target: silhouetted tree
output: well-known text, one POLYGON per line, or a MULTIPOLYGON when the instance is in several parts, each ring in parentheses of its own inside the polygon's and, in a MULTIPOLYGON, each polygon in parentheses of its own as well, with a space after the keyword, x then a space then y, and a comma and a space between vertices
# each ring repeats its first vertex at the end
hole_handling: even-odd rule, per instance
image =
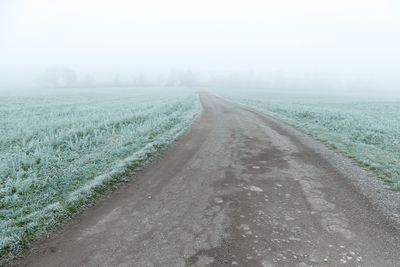
POLYGON ((193 72, 189 71, 184 72, 180 73, 179 78, 179 85, 186 86, 192 86, 196 85, 198 81, 196 76, 193 72))
POLYGON ((44 80, 49 86, 56 87, 69 87, 76 86, 77 84, 77 76, 75 72, 71 69, 67 68, 50 68, 45 72, 44 76, 44 80))

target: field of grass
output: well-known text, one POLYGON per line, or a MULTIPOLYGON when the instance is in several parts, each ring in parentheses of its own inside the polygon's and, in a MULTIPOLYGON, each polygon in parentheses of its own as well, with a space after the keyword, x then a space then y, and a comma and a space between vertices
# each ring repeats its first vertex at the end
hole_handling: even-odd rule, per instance
POLYGON ((371 170, 395 189, 400 190, 400 100, 379 99, 371 97, 359 97, 355 95, 349 97, 309 94, 284 93, 256 90, 248 90, 244 91, 220 89, 216 93, 230 100, 250 107, 261 112, 278 118, 327 143, 371 170))
POLYGON ((29 97, 25 96, 0 96, 0 256, 0 266, 2 260, 8 259, 19 253, 31 240, 44 233, 88 204, 101 193, 110 189, 114 183, 124 180, 131 173, 151 160, 163 148, 174 140, 188 127, 200 111, 200 106, 197 95, 194 91, 176 90, 139 90, 113 93, 114 89, 110 88, 108 93, 77 92, 42 94, 29 97))

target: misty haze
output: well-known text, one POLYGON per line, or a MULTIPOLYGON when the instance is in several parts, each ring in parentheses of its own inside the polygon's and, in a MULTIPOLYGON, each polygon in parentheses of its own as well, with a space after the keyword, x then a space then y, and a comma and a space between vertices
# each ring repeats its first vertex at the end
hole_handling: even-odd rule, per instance
POLYGON ((0 266, 400 266, 400 2, 396 0, 279 1, 243 0, 232 1, 134 0, 96 1, 26 0, 0 1, 0 266))

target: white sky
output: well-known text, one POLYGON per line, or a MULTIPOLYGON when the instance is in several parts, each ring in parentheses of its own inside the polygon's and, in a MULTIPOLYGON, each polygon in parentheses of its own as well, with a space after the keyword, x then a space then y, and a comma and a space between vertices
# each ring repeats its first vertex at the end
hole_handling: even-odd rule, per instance
POLYGON ((81 71, 154 70, 189 69, 196 71, 273 71, 278 70, 297 73, 349 73, 371 75, 379 77, 395 77, 400 71, 400 0, 259 0, 145 0, 141 1, 129 0, 0 0, 0 72, 41 70, 53 66, 67 66, 81 71))

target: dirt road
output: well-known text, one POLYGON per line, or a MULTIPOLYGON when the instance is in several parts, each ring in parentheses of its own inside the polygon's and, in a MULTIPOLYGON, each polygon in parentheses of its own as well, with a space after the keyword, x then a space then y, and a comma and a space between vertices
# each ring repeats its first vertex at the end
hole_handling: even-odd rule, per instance
POLYGON ((368 174, 347 160, 332 152, 316 141, 283 124, 208 94, 202 93, 203 114, 186 135, 171 147, 163 157, 108 197, 89 209, 53 237, 36 245, 35 252, 23 260, 20 265, 37 266, 201 266, 207 265, 231 266, 400 266, 400 235, 397 227, 374 209, 375 205, 387 205, 389 210, 400 210, 398 194, 379 185, 356 183, 368 174), (374 194, 392 198, 387 203, 379 197, 374 201, 374 194))

